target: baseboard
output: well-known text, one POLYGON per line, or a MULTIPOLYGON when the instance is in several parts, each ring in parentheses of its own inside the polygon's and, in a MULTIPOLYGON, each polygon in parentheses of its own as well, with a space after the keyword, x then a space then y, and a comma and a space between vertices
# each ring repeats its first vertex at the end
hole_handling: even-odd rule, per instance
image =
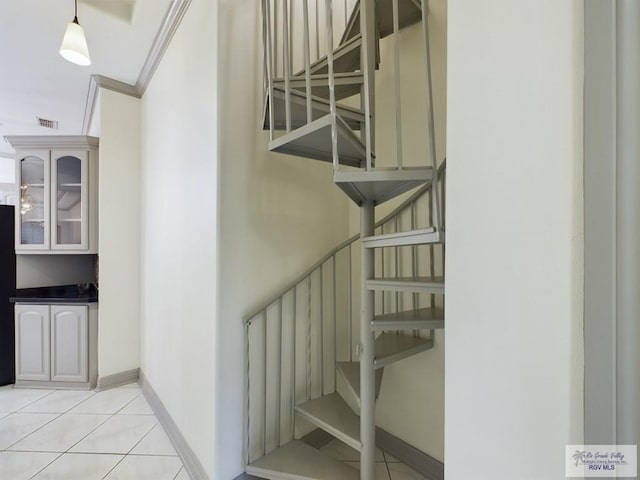
POLYGON ((15 388, 44 389, 54 389, 77 390, 91 390, 91 386, 89 382, 84 383, 76 382, 55 382, 33 381, 17 380, 14 385, 15 388))
POLYGON ((378 447, 425 476, 427 480, 444 480, 444 464, 436 459, 382 429, 378 427, 376 429, 376 443, 378 447))
POLYGON ((97 380, 96 391, 103 391, 139 381, 140 369, 134 369, 110 375, 99 377, 97 380))
POLYGON ((157 394, 150 384, 141 369, 139 375, 139 383, 145 397, 168 436, 182 461, 185 468, 191 480, 210 480, 204 468, 187 442, 157 394))

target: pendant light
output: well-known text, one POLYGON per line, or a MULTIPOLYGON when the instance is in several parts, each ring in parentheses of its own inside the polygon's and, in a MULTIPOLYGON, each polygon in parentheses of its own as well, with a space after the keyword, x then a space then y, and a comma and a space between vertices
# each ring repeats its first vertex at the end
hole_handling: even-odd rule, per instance
POLYGON ((75 13, 73 21, 67 25, 60 49, 60 55, 67 60, 75 64, 85 66, 90 65, 91 61, 83 28, 79 24, 77 17, 77 0, 75 0, 75 13))

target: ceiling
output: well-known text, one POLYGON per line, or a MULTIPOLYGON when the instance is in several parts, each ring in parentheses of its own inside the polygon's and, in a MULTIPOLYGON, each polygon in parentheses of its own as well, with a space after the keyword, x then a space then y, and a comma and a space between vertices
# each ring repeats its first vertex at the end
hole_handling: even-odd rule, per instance
POLYGON ((82 67, 68 62, 59 55, 58 51, 67 23, 73 19, 74 5, 73 0, 1 0, 0 8, 0 156, 12 155, 13 149, 2 137, 6 135, 81 135, 91 74, 98 74, 134 85, 172 0, 78 0, 78 18, 85 31, 92 61, 92 66, 82 67), (39 126, 37 117, 57 121, 59 129, 53 130, 39 126))

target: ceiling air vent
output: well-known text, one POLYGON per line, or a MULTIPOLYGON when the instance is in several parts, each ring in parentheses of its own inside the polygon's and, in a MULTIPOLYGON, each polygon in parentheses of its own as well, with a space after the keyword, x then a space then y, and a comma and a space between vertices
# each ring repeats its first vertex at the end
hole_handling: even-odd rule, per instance
POLYGON ((53 120, 45 119, 37 116, 37 120, 40 127, 51 129, 58 129, 58 122, 53 120))

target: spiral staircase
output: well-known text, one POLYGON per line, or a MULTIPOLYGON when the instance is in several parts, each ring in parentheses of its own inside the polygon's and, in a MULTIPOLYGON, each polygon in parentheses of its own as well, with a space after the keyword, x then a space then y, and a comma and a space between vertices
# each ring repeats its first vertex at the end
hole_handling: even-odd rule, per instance
MULTIPOLYGON (((276 298, 246 318, 247 389, 246 472, 264 479, 371 480, 375 479, 375 404, 382 384, 384 367, 434 347, 435 329, 444 329, 444 311, 433 298, 444 295, 444 272, 435 276, 433 246, 444 246, 444 164, 438 168, 436 156, 426 0, 363 0, 344 3, 345 16, 340 33, 334 31, 338 9, 332 0, 320 3, 263 0, 263 26, 265 50, 265 94, 264 129, 270 131, 269 150, 285 154, 332 163, 334 183, 360 208, 361 224, 360 236, 348 243, 348 271, 351 276, 352 246, 357 242, 360 259, 358 336, 353 334, 351 320, 347 329, 338 327, 340 262, 346 247, 339 247, 276 298), (380 64, 380 38, 394 37, 396 76, 396 99, 400 105, 399 31, 416 23, 422 24, 425 52, 428 151, 421 165, 406 166, 403 160, 402 141, 398 142, 394 163, 376 156, 375 73, 380 64), (411 211, 411 229, 389 233, 375 227, 374 207, 418 187, 429 203, 427 225, 417 228, 416 211, 411 211), (410 277, 384 274, 384 252, 406 248, 415 250, 420 246, 431 248, 430 275, 420 276, 414 268, 410 277), (319 428, 360 452, 360 472, 302 441, 301 424, 309 431, 319 428), (384 299, 395 295, 395 311, 376 307, 376 293, 384 299), (339 336, 346 335, 349 353, 340 358, 339 336), (320 307, 320 328, 315 328, 312 321, 314 305, 320 307), (410 309, 398 299, 401 294, 413 299, 410 309), (415 301, 421 294, 431 299, 426 306, 415 301), (310 295, 319 285, 320 299, 314 303, 310 295), (327 278, 333 279, 333 287, 326 288, 327 278), (315 40, 316 58, 313 58, 312 40, 315 40), (296 58, 304 67, 296 71, 296 58), (320 51, 320 43, 326 44, 324 55, 320 51), (335 46, 336 33, 342 34, 335 46)), ((401 116, 397 114, 397 135, 401 138, 401 116)), ((353 308, 349 295, 349 316, 353 308)), ((410 261, 419 264, 417 256, 410 261)))

